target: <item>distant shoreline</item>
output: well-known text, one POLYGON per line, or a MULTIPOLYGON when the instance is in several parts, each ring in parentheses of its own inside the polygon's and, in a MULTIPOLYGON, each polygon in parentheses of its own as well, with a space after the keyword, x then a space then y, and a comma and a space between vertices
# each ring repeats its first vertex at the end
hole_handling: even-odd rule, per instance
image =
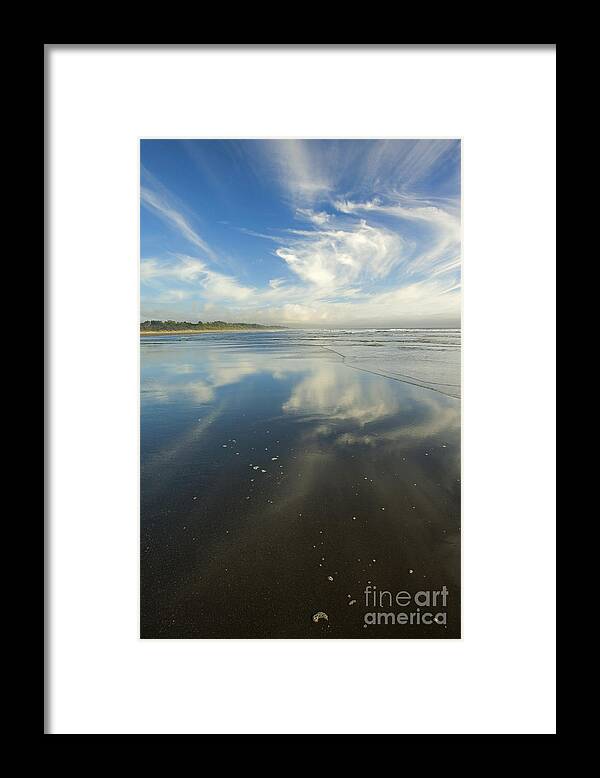
POLYGON ((246 328, 214 328, 192 329, 160 330, 153 331, 149 330, 140 331, 140 336, 155 336, 166 335, 189 334, 201 334, 213 332, 271 332, 284 330, 286 328, 266 328, 268 327, 254 328, 250 327, 246 328))

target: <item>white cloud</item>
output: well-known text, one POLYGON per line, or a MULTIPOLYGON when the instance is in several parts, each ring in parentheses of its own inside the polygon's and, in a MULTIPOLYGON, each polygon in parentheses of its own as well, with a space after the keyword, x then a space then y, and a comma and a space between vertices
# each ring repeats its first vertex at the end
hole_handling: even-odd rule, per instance
POLYGON ((265 141, 262 145, 264 162, 272 169, 281 188, 294 203, 305 207, 328 198, 335 192, 361 192, 386 193, 397 187, 404 193, 418 190, 423 181, 438 167, 458 156, 461 142, 454 140, 364 140, 360 144, 350 141, 320 141, 296 139, 290 140, 265 141))
POLYGON ((155 213, 177 231, 183 238, 203 251, 212 260, 217 261, 217 256, 206 242, 191 226, 189 222, 176 206, 173 196, 146 171, 142 171, 144 176, 152 181, 154 189, 142 185, 141 190, 141 203, 155 213))
MULTIPOLYGON (((210 269, 203 261, 197 258, 178 254, 175 261, 160 263, 154 259, 146 259, 141 262, 141 274, 142 282, 151 283, 157 280, 174 280, 186 284, 195 285, 197 291, 201 291, 218 300, 240 302, 248 300, 255 292, 255 288, 243 286, 235 278, 210 269)), ((189 288, 182 296, 189 297, 190 293, 189 288)), ((170 290, 171 294, 175 294, 176 290, 170 290)))
POLYGON ((364 219, 355 225, 345 228, 307 232, 296 232, 297 237, 289 241, 287 246, 278 248, 275 252, 302 281, 334 293, 343 291, 344 287, 360 279, 368 281, 385 277, 403 258, 410 247, 400 235, 384 228, 370 226, 364 219))
POLYGON ((327 223, 331 220, 331 215, 324 211, 316 212, 311 209, 305 208, 300 208, 296 210, 296 214, 301 217, 305 218, 317 225, 321 226, 327 223))
POLYGON ((326 195, 331 189, 327 168, 322 162, 319 154, 315 149, 311 149, 310 142, 302 140, 277 140, 268 142, 267 149, 267 161, 275 163, 275 174, 280 184, 294 202, 312 202, 326 195))
POLYGON ((391 217, 405 223, 415 225, 422 230, 419 241, 419 253, 415 256, 410 268, 410 272, 421 271, 434 272, 442 262, 447 266, 450 256, 454 262, 460 252, 460 218, 456 213, 431 204, 419 204, 405 205, 401 202, 394 202, 384 205, 379 198, 363 202, 354 202, 346 200, 337 200, 334 204, 337 210, 345 214, 369 214, 373 217, 378 216, 391 217))

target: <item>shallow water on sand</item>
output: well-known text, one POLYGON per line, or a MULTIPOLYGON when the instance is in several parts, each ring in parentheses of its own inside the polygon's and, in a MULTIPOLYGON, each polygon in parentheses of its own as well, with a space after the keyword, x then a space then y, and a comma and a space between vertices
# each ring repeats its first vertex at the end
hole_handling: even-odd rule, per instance
POLYGON ((141 636, 151 638, 456 638, 460 631, 460 330, 433 330, 305 331, 219 333, 141 338, 141 636), (411 605, 372 604, 372 592, 438 592, 447 588, 446 608, 411 605), (415 613, 412 623, 365 624, 365 613, 415 613), (423 623, 418 617, 442 611, 445 623, 423 623), (312 617, 320 611, 328 616, 315 622, 312 617))

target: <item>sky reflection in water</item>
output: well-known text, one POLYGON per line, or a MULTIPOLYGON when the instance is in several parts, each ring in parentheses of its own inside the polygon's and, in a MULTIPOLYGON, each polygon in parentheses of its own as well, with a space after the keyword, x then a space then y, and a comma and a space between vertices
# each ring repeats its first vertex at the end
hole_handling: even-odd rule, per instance
MULTIPOLYGON (((361 355, 344 351, 349 335, 332 334, 324 344, 320 335, 280 332, 142 338, 141 352, 141 637, 442 637, 460 636, 460 401, 454 396, 390 378, 404 369, 391 359, 394 337, 385 334, 385 356, 378 364, 375 351, 361 364, 361 355), (364 626, 366 585, 395 592, 439 589, 445 585, 450 592, 447 625, 364 626), (328 613, 328 622, 314 624, 311 616, 319 610, 328 613)), ((457 343, 427 356, 430 381, 433 362, 456 363, 457 343)), ((457 385, 456 376, 446 376, 445 386, 457 385)))

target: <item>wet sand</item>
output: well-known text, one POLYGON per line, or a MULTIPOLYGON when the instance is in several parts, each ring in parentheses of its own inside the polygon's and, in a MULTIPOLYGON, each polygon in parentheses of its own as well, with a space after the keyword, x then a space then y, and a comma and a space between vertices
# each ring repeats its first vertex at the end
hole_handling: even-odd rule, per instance
POLYGON ((356 359, 347 357, 343 336, 334 334, 325 344, 309 333, 265 331, 148 338, 142 339, 141 492, 141 637, 151 638, 460 638, 460 401, 456 396, 456 378, 431 372, 456 358, 456 345, 447 348, 447 338, 422 336, 426 346, 403 348, 400 334, 360 336, 356 359), (385 351, 379 371, 376 348, 365 349, 385 337, 385 351), (404 358, 411 367, 410 381, 402 380, 404 358), (373 600, 382 590, 391 593, 374 605, 373 600))

